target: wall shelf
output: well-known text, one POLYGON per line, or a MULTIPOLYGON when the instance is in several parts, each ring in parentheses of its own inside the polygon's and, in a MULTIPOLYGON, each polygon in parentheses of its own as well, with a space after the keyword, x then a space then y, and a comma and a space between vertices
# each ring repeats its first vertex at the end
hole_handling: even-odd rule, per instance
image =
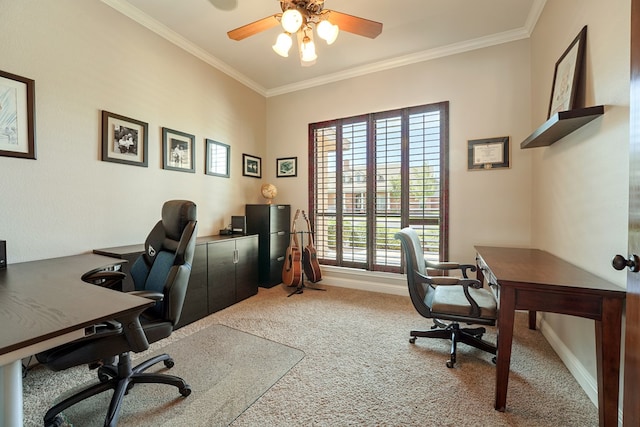
POLYGON ((558 112, 553 115, 542 125, 538 128, 527 138, 519 145, 522 149, 548 146, 559 140, 598 117, 604 114, 604 105, 575 109, 558 112))

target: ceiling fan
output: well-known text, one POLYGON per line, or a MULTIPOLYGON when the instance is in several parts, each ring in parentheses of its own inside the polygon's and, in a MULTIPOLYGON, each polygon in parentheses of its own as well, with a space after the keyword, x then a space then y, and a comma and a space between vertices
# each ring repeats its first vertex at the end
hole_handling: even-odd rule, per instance
POLYGON ((292 44, 291 35, 296 34, 298 39, 298 43, 302 65, 312 65, 317 57, 315 53, 315 47, 313 40, 312 24, 315 27, 319 37, 331 44, 336 40, 339 30, 370 38, 376 38, 382 31, 382 23, 377 22, 328 9, 324 9, 324 0, 280 0, 282 13, 277 13, 227 32, 229 38, 238 41, 274 27, 280 23, 285 31, 279 35, 273 49, 280 55, 286 57, 292 44))

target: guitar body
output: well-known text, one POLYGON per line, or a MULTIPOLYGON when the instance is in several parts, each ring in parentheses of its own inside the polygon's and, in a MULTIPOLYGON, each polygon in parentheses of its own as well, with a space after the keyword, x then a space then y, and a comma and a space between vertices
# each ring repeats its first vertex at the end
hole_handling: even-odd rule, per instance
POLYGON ((309 238, 307 246, 304 248, 302 262, 305 274, 308 280, 314 283, 321 281, 322 277, 319 263, 317 259, 317 253, 313 241, 313 237, 310 223, 304 211, 302 213, 307 225, 309 238))
POLYGON ((292 245, 289 245, 285 254, 285 262, 283 266, 282 277, 282 281, 286 286, 295 287, 299 286, 302 282, 301 265, 301 257, 299 248, 292 245))
POLYGON ((282 281, 286 286, 293 287, 299 287, 302 283, 302 267, 301 254, 297 239, 295 228, 295 224, 299 214, 300 210, 298 209, 295 214, 292 224, 290 244, 285 253, 285 259, 282 272, 282 281))

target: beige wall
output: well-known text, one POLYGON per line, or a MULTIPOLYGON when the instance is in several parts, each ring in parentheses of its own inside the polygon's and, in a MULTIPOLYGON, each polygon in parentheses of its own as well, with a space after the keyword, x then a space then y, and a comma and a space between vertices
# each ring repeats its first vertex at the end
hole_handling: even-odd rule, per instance
MULTIPOLYGON (((605 115, 549 147, 533 149, 532 245, 544 249, 621 286, 626 286, 626 273, 613 270, 610 264, 613 256, 618 253, 625 253, 627 245, 628 191, 630 2, 626 0, 607 1, 593 0, 548 0, 531 38, 532 90, 532 117, 534 126, 543 123, 546 118, 555 63, 584 25, 588 25, 586 59, 586 105, 605 105, 605 115)), ((581 383, 594 399, 596 380, 593 321, 567 316, 543 314, 543 330, 568 365, 585 368, 587 373, 572 370, 577 378, 589 379, 588 383, 581 383)))
POLYGON ((524 40, 408 66, 270 98, 267 102, 267 161, 270 166, 279 157, 298 156, 299 167, 297 179, 275 177, 275 171, 272 167, 266 177, 279 187, 278 201, 302 208, 307 206, 308 167, 307 150, 308 124, 335 118, 442 101, 450 101, 450 255, 452 259, 474 262, 474 244, 528 245, 530 241, 531 183, 530 153, 519 149, 519 142, 530 132, 530 116, 529 101, 530 85, 529 42, 524 40), (511 169, 490 171, 467 171, 467 140, 497 136, 511 136, 511 169))
POLYGON ((37 161, 0 157, 0 239, 7 240, 9 263, 79 253, 95 248, 141 242, 160 215, 161 203, 170 198, 190 198, 198 205, 200 236, 215 233, 230 221, 230 215, 244 213, 244 203, 259 203, 259 180, 241 176, 242 152, 261 156, 265 154, 266 102, 263 97, 151 32, 99 1, 73 0, 1 0, 0 11, 3 33, 0 49, 0 70, 35 79, 36 105, 37 161), (101 109, 149 123, 149 166, 144 168, 101 161, 101 109), (161 126, 196 135, 196 174, 162 170, 161 126), (204 175, 204 138, 217 140, 231 145, 231 180, 204 175))

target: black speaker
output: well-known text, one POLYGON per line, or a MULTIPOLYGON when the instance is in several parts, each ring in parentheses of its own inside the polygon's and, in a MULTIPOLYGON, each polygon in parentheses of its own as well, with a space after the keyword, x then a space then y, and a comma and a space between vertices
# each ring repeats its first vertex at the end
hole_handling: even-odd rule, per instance
POLYGON ((232 234, 246 234, 246 216, 232 216, 231 226, 232 232, 232 234))
POLYGON ((0 240, 0 269, 2 269, 6 268, 7 264, 6 242, 7 241, 1 240, 0 240))

